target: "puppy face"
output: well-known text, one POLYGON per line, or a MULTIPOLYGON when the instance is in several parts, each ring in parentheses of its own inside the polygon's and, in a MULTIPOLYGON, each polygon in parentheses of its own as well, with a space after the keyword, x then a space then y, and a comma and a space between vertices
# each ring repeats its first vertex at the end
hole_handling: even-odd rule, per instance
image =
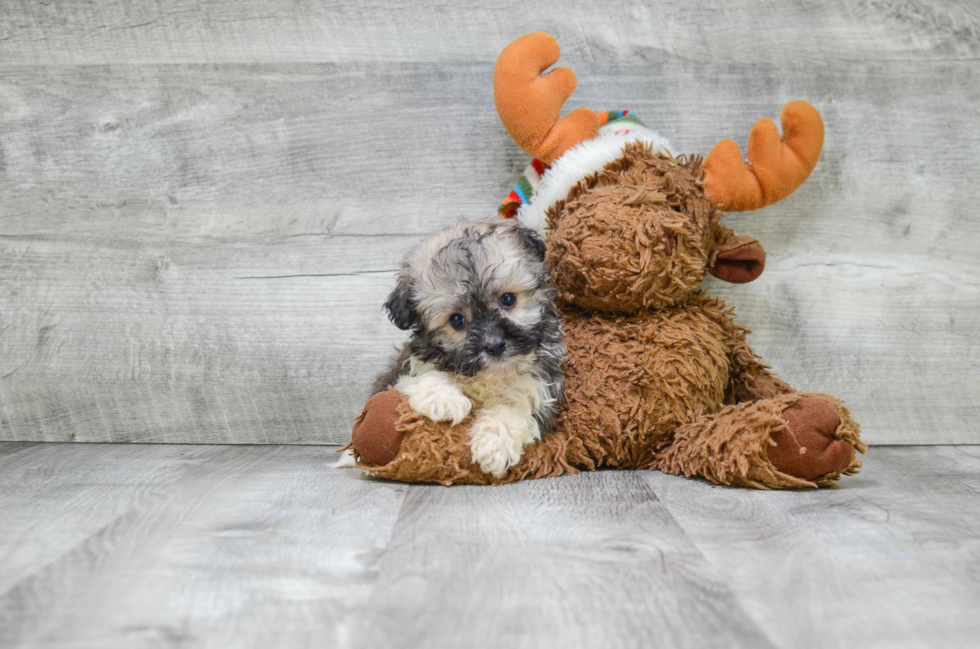
POLYGON ((544 262, 544 246, 534 233, 511 220, 495 218, 476 222, 459 224, 433 234, 409 253, 402 265, 397 286, 385 306, 392 321, 401 328, 414 330, 410 346, 412 355, 444 371, 466 376, 474 376, 485 370, 508 370, 534 361, 535 354, 546 340, 560 337, 560 321, 554 307, 554 296, 544 262))

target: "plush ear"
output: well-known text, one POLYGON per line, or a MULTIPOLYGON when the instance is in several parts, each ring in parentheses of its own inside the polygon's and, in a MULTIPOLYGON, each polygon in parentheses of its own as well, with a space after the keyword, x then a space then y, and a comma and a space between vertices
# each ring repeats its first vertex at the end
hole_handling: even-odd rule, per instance
POLYGON ((404 277, 400 277, 395 289, 393 290, 384 306, 392 323, 402 330, 407 330, 419 323, 419 317, 412 298, 410 285, 404 277))
POLYGON ((744 236, 732 236, 719 244, 717 251, 712 257, 711 264, 708 269, 711 274, 725 281, 733 283, 746 283, 754 280, 762 274, 765 266, 766 253, 757 240, 744 236))

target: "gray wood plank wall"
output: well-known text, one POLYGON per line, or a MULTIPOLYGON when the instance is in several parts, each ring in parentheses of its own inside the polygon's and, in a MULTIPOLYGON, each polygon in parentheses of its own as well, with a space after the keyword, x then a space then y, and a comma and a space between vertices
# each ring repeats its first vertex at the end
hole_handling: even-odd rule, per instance
POLYGON ((828 132, 824 155, 810 181, 789 200, 762 211, 728 217, 735 229, 760 239, 770 253, 766 274, 749 286, 712 285, 754 330, 753 345, 782 376, 800 388, 831 392, 847 400, 872 443, 980 443, 980 261, 980 187, 980 4, 970 1, 869 2, 789 0, 776 4, 743 0, 584 3, 418 3, 153 1, 85 3, 0 0, 0 439, 27 441, 281 442, 332 443, 345 441, 370 379, 402 336, 379 311, 399 258, 422 234, 452 221, 491 213, 527 160, 508 138, 494 111, 490 75, 501 46, 535 28, 555 33, 580 83, 571 105, 632 109, 683 151, 704 153, 720 138, 731 136, 744 145, 751 123, 796 98, 807 99, 823 112, 828 132))

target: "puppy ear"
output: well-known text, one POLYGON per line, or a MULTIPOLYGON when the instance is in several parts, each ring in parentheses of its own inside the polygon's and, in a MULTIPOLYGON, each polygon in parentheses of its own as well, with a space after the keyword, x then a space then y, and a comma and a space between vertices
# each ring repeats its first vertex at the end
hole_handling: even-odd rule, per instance
POLYGON ((402 330, 408 330, 420 321, 411 294, 409 283, 404 277, 400 277, 395 289, 393 290, 384 306, 392 323, 402 330))
POLYGON ((522 243, 534 256, 539 261, 544 261, 545 257, 545 243, 537 234, 534 230, 522 226, 518 226, 517 231, 522 243))

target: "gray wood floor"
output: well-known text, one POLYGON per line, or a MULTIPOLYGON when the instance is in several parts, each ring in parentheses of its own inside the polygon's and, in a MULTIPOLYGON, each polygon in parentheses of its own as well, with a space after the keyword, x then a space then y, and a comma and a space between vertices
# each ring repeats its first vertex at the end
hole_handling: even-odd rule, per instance
POLYGON ((878 447, 869 451, 864 472, 833 491, 772 493, 720 487, 652 472, 605 472, 490 488, 411 486, 375 481, 352 470, 331 470, 332 447, 272 446, 14 444, 0 444, 0 647, 597 647, 977 647, 980 626, 980 446, 878 447))
POLYGON ((980 443, 980 275, 977 165, 980 155, 980 4, 975 0, 721 0, 457 2, 262 0, 106 0, 101 2, 0 0, 0 439, 24 441, 263 443, 343 443, 372 379, 402 335, 380 313, 399 258, 424 232, 493 211, 527 162, 495 115, 491 82, 494 59, 509 40, 537 28, 555 34, 580 83, 568 106, 633 110, 684 152, 703 153, 724 136, 743 144, 754 120, 777 114, 784 101, 804 97, 822 110, 828 131, 824 155, 808 183, 790 199, 762 211, 728 218, 739 232, 759 238, 769 252, 766 274, 743 287, 708 285, 736 307, 762 356, 798 388, 830 392, 847 400, 870 443, 980 443))

